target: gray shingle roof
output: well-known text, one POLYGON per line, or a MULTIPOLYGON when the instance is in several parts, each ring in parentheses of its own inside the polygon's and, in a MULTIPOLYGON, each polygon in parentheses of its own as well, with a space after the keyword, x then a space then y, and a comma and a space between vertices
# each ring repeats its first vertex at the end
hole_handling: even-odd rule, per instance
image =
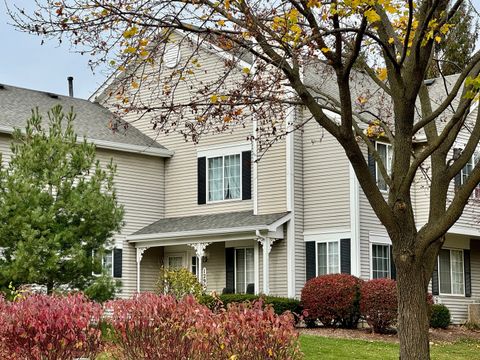
POLYGON ((239 212, 235 212, 215 214, 168 218, 159 220, 143 228, 132 235, 139 235, 165 233, 206 230, 234 228, 257 227, 265 227, 286 216, 289 212, 259 215, 253 215, 253 211, 243 211, 239 212))
POLYGON ((93 140, 110 142, 125 145, 133 145, 148 148, 167 149, 158 143, 142 133, 133 126, 129 126, 124 129, 123 124, 120 120, 119 131, 113 132, 109 127, 109 122, 114 119, 114 115, 104 107, 96 103, 81 99, 7 85, 0 84, 0 126, 8 128, 23 128, 31 114, 32 109, 38 107, 41 115, 46 119, 48 110, 58 104, 62 105, 65 112, 69 112, 72 107, 76 116, 74 123, 74 127, 75 131, 79 137, 86 137, 93 140))

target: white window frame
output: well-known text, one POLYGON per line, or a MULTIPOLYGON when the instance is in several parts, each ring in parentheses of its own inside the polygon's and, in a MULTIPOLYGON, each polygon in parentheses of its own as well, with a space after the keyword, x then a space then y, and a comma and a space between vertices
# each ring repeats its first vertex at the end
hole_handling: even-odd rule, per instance
POLYGON ((187 253, 185 252, 176 252, 172 253, 167 253, 164 255, 165 259, 165 262, 164 267, 168 269, 169 267, 169 258, 172 257, 181 257, 182 259, 182 268, 188 268, 187 253))
MULTIPOLYGON (((254 282, 253 280, 254 286, 254 294, 258 292, 257 285, 256 281, 257 277, 256 263, 255 258, 256 250, 254 246, 244 246, 240 247, 235 247, 234 250, 234 277, 235 281, 234 286, 234 293, 237 294, 246 294, 246 292, 248 284, 246 280, 246 265, 245 268, 245 292, 241 293, 237 292, 237 255, 236 257, 237 250, 242 249, 252 249, 254 258, 253 264, 254 282)), ((245 266, 246 264, 246 256, 245 258, 245 266)), ((245 253, 246 255, 246 250, 245 253)))
POLYGON ((438 281, 438 285, 439 295, 444 296, 465 297, 465 288, 466 284, 465 277, 465 254, 464 249, 458 248, 443 248, 440 250, 446 250, 450 251, 450 293, 442 293, 441 290, 441 281, 440 260, 440 256, 437 256, 438 281), (462 270, 463 278, 462 276, 463 282, 463 293, 455 294, 452 293, 452 277, 453 279, 452 272, 452 262, 451 251, 461 251, 462 255, 462 270))
MULTIPOLYGON (((206 204, 211 204, 229 202, 233 202, 242 201, 243 187, 243 178, 242 174, 243 168, 242 157, 242 153, 246 151, 252 151, 252 145, 250 142, 246 143, 242 143, 228 144, 222 144, 199 149, 197 151, 197 157, 205 157, 206 162, 205 169, 206 173, 205 176, 206 182, 205 186, 206 198, 206 204), (239 198, 233 199, 213 200, 209 200, 209 158, 222 157, 229 156, 231 155, 240 155, 240 194, 239 198)), ((223 190, 223 184, 222 186, 222 192, 223 190)), ((224 172, 223 175, 224 178, 224 172)))
MULTIPOLYGON (((475 158, 476 156, 479 162, 480 160, 480 153, 479 151, 475 151, 475 152, 465 165, 461 170, 460 175, 460 184, 463 185, 464 181, 465 169, 467 165, 471 165, 472 167, 472 171, 476 164, 475 163, 475 158)), ((475 188, 470 196, 476 199, 480 199, 480 184, 478 184, 476 188, 475 188)), ((467 177, 470 175, 468 173, 467 177)))
POLYGON ((391 269, 392 271, 392 261, 390 252, 391 244, 387 242, 371 242, 370 245, 370 279, 374 279, 373 274, 374 274, 373 263, 373 246, 384 246, 388 248, 388 253, 387 251, 388 259, 388 274, 387 278, 390 279, 392 278, 391 269))
POLYGON ((329 250, 328 252, 329 247, 329 243, 337 243, 338 249, 338 268, 339 272, 337 273, 341 273, 341 257, 340 240, 335 240, 331 239, 333 240, 317 241, 315 243, 315 249, 316 277, 320 276, 318 270, 319 266, 318 259, 318 244, 323 243, 327 243, 327 274, 323 274, 323 275, 332 274, 337 274, 335 273, 330 272, 330 265, 328 260, 329 258, 329 250))
MULTIPOLYGON (((111 277, 114 277, 114 248, 110 249, 106 248, 108 249, 105 249, 105 255, 110 252, 112 260, 111 265, 111 274, 110 272, 111 277)), ((105 269, 104 256, 102 256, 101 261, 101 267, 103 271, 105 269)), ((100 276, 103 274, 101 273, 97 273, 93 271, 92 270, 92 275, 96 276, 100 276)), ((93 257, 97 256, 96 255, 94 250, 92 253, 93 257)))
POLYGON ((243 188, 242 177, 242 152, 236 152, 234 153, 227 153, 229 154, 210 156, 206 157, 206 200, 207 204, 213 203, 226 202, 237 201, 242 200, 242 192, 243 188), (239 155, 239 177, 240 179, 239 198, 225 199, 225 190, 224 185, 225 181, 225 157, 232 156, 236 156, 234 155, 239 155), (209 197, 210 192, 209 191, 209 159, 216 158, 220 157, 222 158, 222 191, 223 199, 217 200, 210 200, 209 197))
MULTIPOLYGON (((386 161, 384 164, 385 167, 388 175, 390 176, 392 171, 392 167, 393 153, 392 156, 388 156, 392 150, 392 145, 388 143, 382 142, 377 142, 379 141, 375 142, 375 149, 378 154, 378 145, 382 145, 386 147, 386 161)), ((380 177, 385 181, 383 178, 378 165, 379 165, 377 161, 375 161, 375 178, 377 186, 378 186, 380 177)), ((380 186, 379 189, 380 191, 386 193, 389 191, 388 185, 386 183, 386 189, 380 189, 380 186)))

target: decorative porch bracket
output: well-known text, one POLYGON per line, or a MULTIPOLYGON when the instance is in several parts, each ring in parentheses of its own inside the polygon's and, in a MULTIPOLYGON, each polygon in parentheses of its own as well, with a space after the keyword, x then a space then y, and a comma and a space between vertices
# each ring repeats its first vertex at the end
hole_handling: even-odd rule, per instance
POLYGON ((137 247, 136 250, 136 255, 137 275, 137 287, 137 293, 141 292, 140 291, 140 264, 143 257, 144 252, 149 248, 147 247, 137 247))
POLYGON ((276 239, 266 236, 262 236, 258 230, 256 232, 257 237, 257 241, 262 245, 263 253, 263 292, 265 295, 269 295, 269 255, 271 251, 272 245, 276 239))
POLYGON ((196 255, 198 259, 198 271, 199 281, 205 290, 207 285, 206 278, 206 272, 204 275, 202 259, 205 255, 205 250, 207 246, 211 244, 210 242, 202 242, 200 243, 195 243, 187 244, 195 250, 196 255))

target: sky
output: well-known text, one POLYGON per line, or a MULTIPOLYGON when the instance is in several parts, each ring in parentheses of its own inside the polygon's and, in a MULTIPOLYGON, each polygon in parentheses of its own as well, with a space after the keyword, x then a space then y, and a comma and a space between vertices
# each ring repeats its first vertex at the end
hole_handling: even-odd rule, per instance
MULTIPOLYGON (((4 1, 0 0, 0 32, 1 40, 0 57, 0 83, 60 94, 68 95, 67 76, 74 76, 74 96, 87 99, 104 81, 106 77, 106 72, 98 69, 94 74, 88 66, 88 56, 73 52, 67 43, 60 46, 56 40, 47 41, 42 46, 40 37, 20 32, 7 23, 11 21, 6 13, 4 1)), ((6 0, 9 4, 14 3, 22 7, 31 7, 32 0, 6 0)), ((476 9, 480 11, 480 0, 471 0, 476 9)))

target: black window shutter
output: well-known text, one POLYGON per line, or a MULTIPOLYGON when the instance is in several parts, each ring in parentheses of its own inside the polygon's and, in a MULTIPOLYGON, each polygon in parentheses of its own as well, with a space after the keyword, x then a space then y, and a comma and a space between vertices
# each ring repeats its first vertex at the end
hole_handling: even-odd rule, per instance
MULTIPOLYGON (((454 186, 456 192, 461 185, 461 171, 457 173, 454 178, 454 186)), ((456 159, 461 155, 462 149, 460 148, 454 148, 453 151, 453 158, 456 159)))
POLYGON ((435 264, 432 276, 432 295, 439 295, 439 286, 438 267, 438 256, 435 261, 435 264))
POLYGON ((225 258, 226 280, 226 293, 233 293, 235 289, 235 270, 234 266, 235 250, 234 248, 225 248, 225 258))
POLYGON ((307 281, 312 278, 316 277, 316 248, 315 250, 316 245, 315 241, 308 241, 310 242, 305 242, 306 262, 306 279, 307 281))
POLYGON ((113 277, 117 278, 121 278, 122 276, 122 263, 123 253, 122 249, 115 248, 113 251, 113 277))
MULTIPOLYGON (((369 148, 368 151, 368 166, 371 173, 374 179, 376 180, 376 165, 374 157, 369 148)), ((375 148, 375 142, 372 142, 372 144, 375 148)))
POLYGON ((470 250, 464 250, 464 266, 465 286, 465 295, 466 297, 470 297, 472 296, 471 275, 470 254, 470 250))
POLYGON ((199 157, 197 160, 198 163, 197 168, 197 189, 198 203, 199 205, 204 204, 206 204, 206 158, 204 157, 199 157))
POLYGON ((340 242, 340 255, 341 269, 341 273, 347 274, 351 274, 351 241, 348 237, 348 239, 341 239, 340 242))
POLYGON ((251 151, 246 151, 242 152, 242 200, 247 200, 251 199, 251 151))
POLYGON ((396 267, 394 262, 393 253, 393 248, 390 244, 389 248, 390 254, 390 275, 391 279, 396 280, 396 267))

